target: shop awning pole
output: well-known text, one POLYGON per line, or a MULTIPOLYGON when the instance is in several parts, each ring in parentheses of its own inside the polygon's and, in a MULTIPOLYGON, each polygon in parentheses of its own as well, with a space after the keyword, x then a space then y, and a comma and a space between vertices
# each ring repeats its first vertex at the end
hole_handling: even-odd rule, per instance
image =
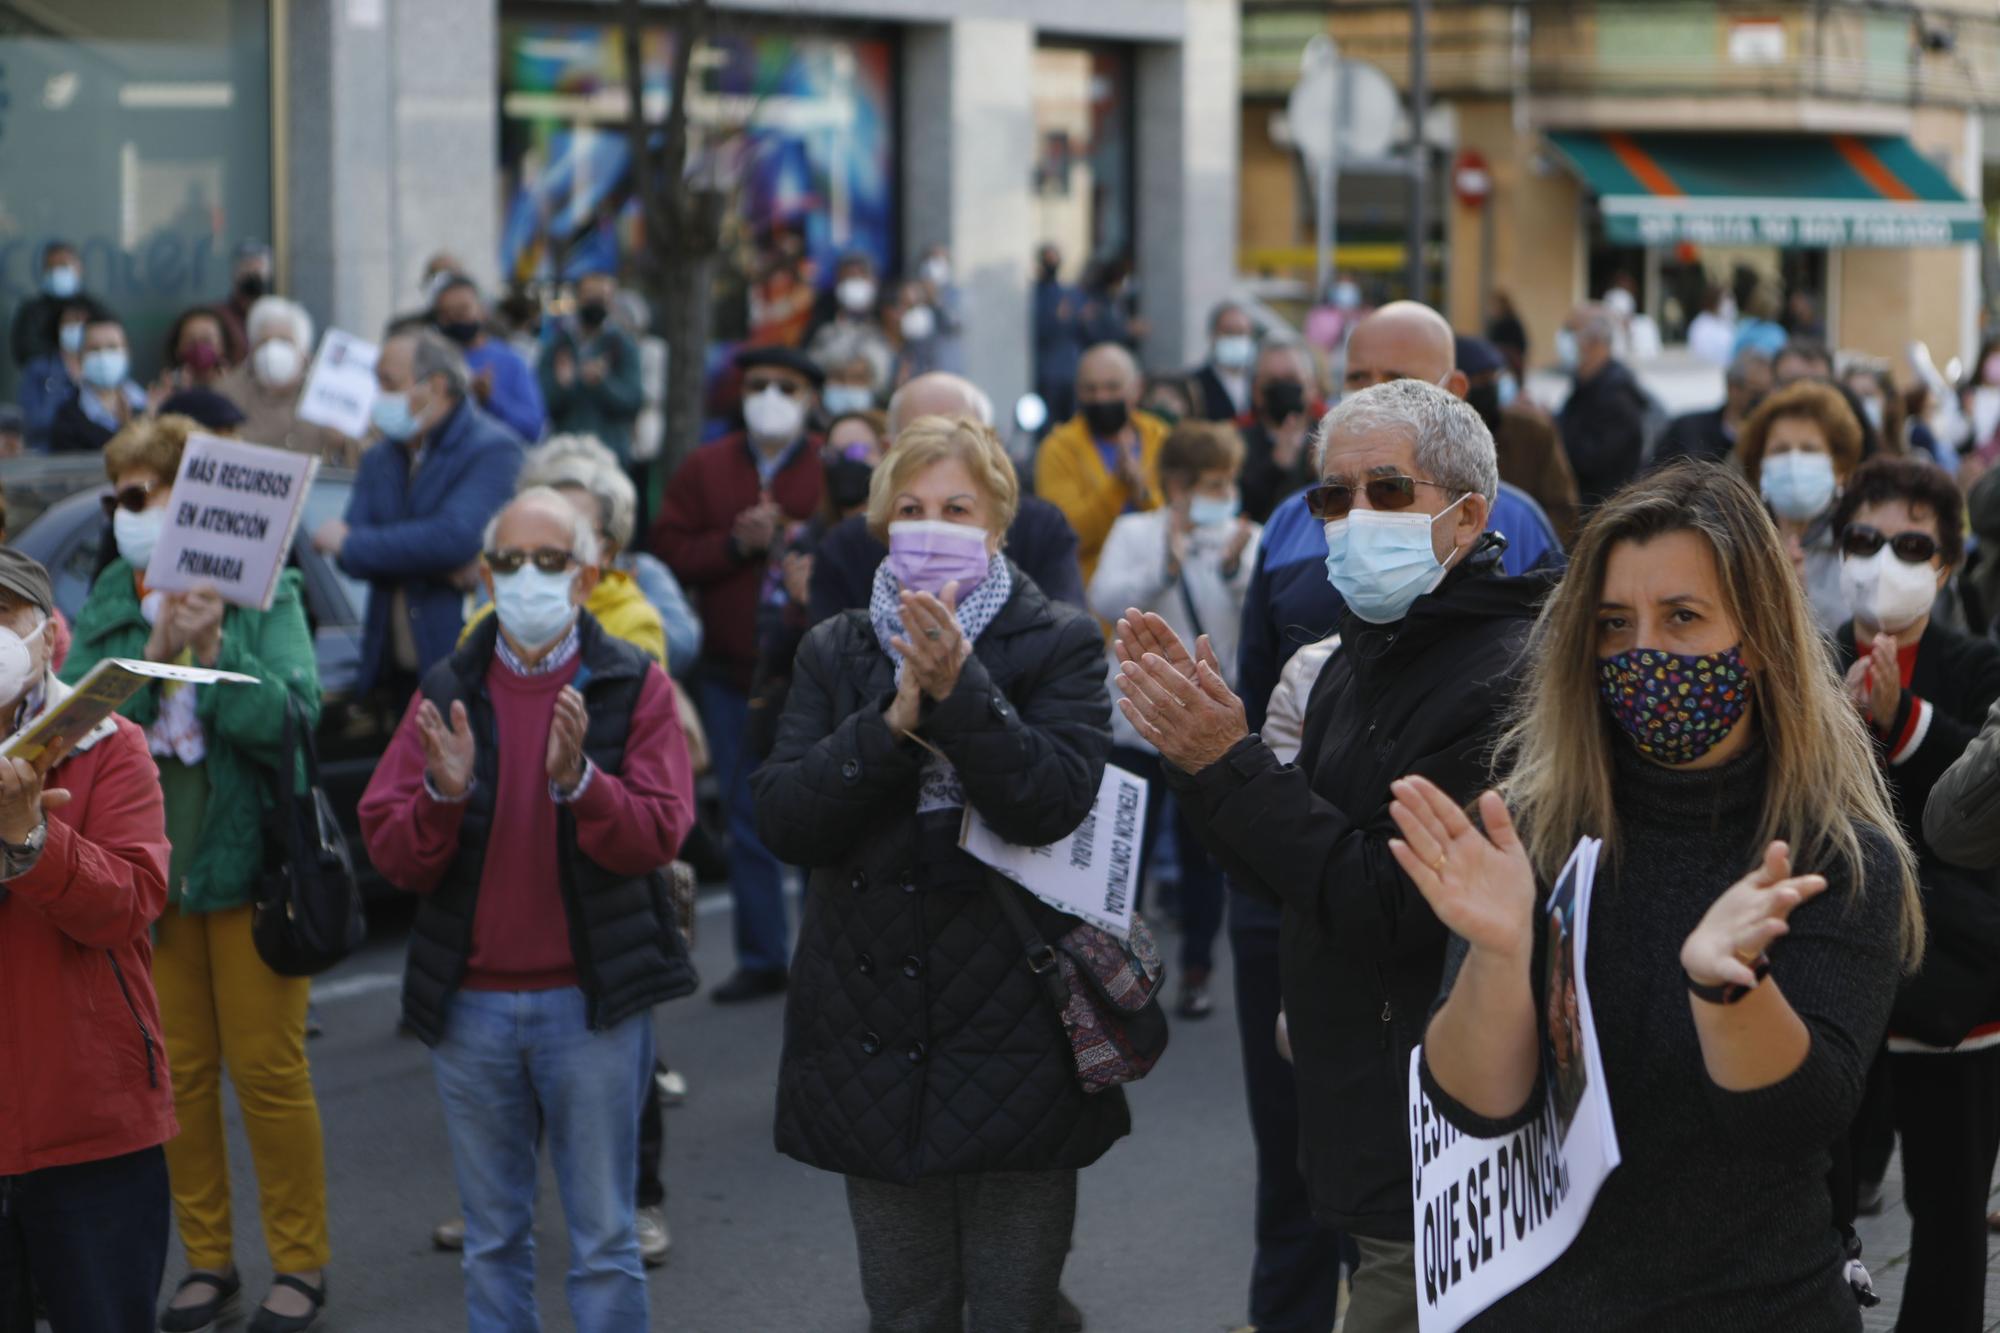
POLYGON ((1410 201, 1408 211, 1407 256, 1409 298, 1424 303, 1428 298, 1426 240, 1428 227, 1426 203, 1428 161, 1425 128, 1425 114, 1428 102, 1427 73, 1427 16, 1429 0, 1412 0, 1410 11, 1410 115, 1412 130, 1410 157, 1410 201))

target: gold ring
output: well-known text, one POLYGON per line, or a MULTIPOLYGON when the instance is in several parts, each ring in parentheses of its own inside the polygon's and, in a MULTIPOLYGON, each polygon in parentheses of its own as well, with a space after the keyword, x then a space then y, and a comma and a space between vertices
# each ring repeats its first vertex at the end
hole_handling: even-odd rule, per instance
POLYGON ((1448 854, 1441 852, 1436 862, 1430 867, 1434 874, 1441 873, 1443 869, 1448 862, 1448 854))

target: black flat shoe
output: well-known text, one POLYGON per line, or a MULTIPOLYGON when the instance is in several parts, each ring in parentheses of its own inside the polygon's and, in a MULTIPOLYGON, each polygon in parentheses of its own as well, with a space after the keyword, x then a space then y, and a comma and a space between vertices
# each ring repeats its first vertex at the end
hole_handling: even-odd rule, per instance
POLYGON ((745 1002, 783 993, 788 987, 788 974, 784 969, 754 971, 740 968, 735 974, 712 990, 710 994, 711 1001, 724 1004, 745 1002))
POLYGON ((162 1333, 201 1333, 213 1327, 224 1315, 234 1314, 241 1292, 241 1275, 198 1271, 190 1272, 175 1288, 176 1297, 192 1285, 201 1284, 211 1287, 216 1292, 208 1301, 195 1305, 176 1307, 170 1305, 159 1317, 158 1326, 162 1333))
POLYGON ((260 1306, 247 1326, 246 1333, 304 1333, 318 1327, 323 1316, 327 1290, 327 1281, 323 1273, 319 1286, 315 1288, 299 1278, 285 1274, 275 1274, 272 1281, 273 1286, 287 1287, 307 1297, 313 1307, 306 1315, 282 1315, 260 1306))

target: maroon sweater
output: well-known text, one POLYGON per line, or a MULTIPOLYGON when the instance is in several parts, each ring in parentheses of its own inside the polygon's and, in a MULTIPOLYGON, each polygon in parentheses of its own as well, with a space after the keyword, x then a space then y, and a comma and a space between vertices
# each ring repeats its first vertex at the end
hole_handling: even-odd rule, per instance
MULTIPOLYGON (((757 603, 768 561, 768 553, 741 554, 730 539, 736 517, 758 503, 761 488, 746 436, 736 433, 700 447, 687 457, 666 487, 661 512, 651 532, 651 546, 695 596, 704 626, 703 658, 738 689, 748 690, 757 658, 757 603)), ((791 520, 807 521, 820 505, 824 480, 818 436, 811 436, 773 480, 769 491, 791 520)))

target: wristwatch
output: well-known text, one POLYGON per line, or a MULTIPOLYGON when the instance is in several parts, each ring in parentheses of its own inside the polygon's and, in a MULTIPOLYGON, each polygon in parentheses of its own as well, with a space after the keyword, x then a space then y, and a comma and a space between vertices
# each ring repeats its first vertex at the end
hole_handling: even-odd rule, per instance
POLYGON ((1768 974, 1771 966, 1768 954, 1761 953, 1750 965, 1756 980, 1750 985, 1731 983, 1710 986, 1698 983, 1684 972, 1689 991, 1694 997, 1711 1004, 1730 1005, 1739 1001, 1756 988, 1768 974))
POLYGON ((36 863, 45 843, 47 831, 47 820, 45 816, 23 843, 16 843, 0 838, 0 878, 12 878, 25 873, 36 863))

